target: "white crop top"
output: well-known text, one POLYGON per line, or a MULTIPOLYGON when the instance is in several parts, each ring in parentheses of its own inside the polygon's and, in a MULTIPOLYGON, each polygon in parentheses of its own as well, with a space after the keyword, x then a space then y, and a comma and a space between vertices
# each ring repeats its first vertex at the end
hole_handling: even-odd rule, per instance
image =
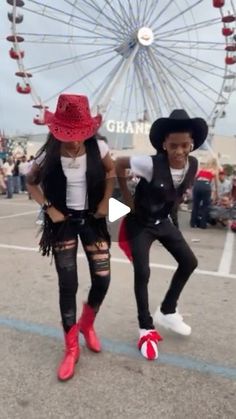
MULTIPOLYGON (((76 159, 72 159, 71 157, 67 157, 61 156, 62 169, 67 180, 66 201, 67 207, 76 210, 83 210, 88 208, 87 203, 87 186, 86 177, 87 163, 86 154, 76 157, 76 159)), ((109 151, 108 145, 102 140, 97 140, 98 145, 100 152, 102 160, 109 151)), ((42 155, 35 159, 36 164, 40 164, 44 157, 44 155, 42 155)))

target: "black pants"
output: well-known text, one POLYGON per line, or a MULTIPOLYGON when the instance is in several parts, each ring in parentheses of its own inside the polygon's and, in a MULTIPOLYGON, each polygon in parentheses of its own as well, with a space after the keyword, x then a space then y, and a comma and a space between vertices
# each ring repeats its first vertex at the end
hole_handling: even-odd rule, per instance
POLYGON ((174 274, 169 288, 161 305, 161 311, 165 314, 175 313, 177 304, 180 294, 184 287, 189 277, 197 266, 197 260, 195 256, 179 230, 169 219, 162 220, 159 225, 141 225, 133 215, 127 217, 127 232, 131 248, 133 258, 134 276, 134 288, 138 312, 139 327, 146 329, 154 329, 153 320, 149 311, 148 284, 150 275, 149 258, 150 248, 153 242, 157 240, 171 253, 178 263, 178 267, 174 274))
POLYGON ((23 192, 27 191, 26 180, 26 175, 20 175, 21 189, 23 192))
POLYGON ((172 209, 171 208, 170 215, 171 219, 174 225, 178 228, 179 228, 178 214, 179 206, 180 205, 179 202, 176 202, 172 209))
POLYGON ((76 323, 76 295, 78 287, 77 259, 78 237, 79 236, 87 257, 90 272, 91 284, 87 303, 97 311, 103 301, 108 289, 110 281, 110 263, 109 244, 101 235, 99 229, 99 224, 101 220, 97 220, 90 216, 83 219, 79 219, 74 216, 62 223, 54 223, 53 228, 55 237, 54 252, 56 269, 57 269, 59 284, 59 301, 63 327, 66 332, 76 323))
POLYGON ((191 227, 197 227, 206 228, 207 226, 208 213, 211 200, 211 185, 210 181, 196 180, 194 184, 193 191, 193 204, 190 223, 191 227))

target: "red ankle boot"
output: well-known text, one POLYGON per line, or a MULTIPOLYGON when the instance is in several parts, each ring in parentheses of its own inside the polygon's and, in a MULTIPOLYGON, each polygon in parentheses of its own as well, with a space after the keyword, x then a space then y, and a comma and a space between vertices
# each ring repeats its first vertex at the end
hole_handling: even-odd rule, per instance
POLYGON ((75 365, 77 362, 79 358, 79 354, 78 333, 78 326, 76 323, 69 331, 68 333, 64 333, 65 345, 65 352, 64 357, 59 366, 58 371, 58 379, 62 381, 65 381, 73 377, 74 373, 75 365))
POLYGON ((93 351, 96 352, 100 352, 101 350, 101 345, 99 340, 93 327, 94 321, 95 321, 96 313, 94 309, 87 304, 84 304, 82 314, 80 318, 78 323, 79 331, 83 334, 88 348, 93 351))

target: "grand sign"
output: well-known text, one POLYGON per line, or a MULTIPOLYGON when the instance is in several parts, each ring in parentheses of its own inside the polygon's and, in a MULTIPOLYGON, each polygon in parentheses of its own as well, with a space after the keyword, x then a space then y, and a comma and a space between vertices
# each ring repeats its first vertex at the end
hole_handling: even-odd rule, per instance
POLYGON ((140 121, 135 122, 127 121, 129 122, 112 120, 108 120, 104 123, 105 127, 108 132, 124 134, 139 134, 148 135, 150 130, 151 124, 145 121, 146 122, 138 122, 140 121))

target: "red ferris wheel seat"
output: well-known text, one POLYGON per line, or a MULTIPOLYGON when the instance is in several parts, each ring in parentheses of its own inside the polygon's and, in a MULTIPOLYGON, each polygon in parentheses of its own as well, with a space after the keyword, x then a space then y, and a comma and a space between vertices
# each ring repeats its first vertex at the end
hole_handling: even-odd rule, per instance
POLYGON ((24 41, 24 38, 22 36, 16 35, 10 35, 5 38, 10 42, 16 43, 15 42, 19 43, 24 41))
POLYGON ((15 59, 24 58, 24 51, 19 51, 19 52, 14 49, 15 48, 11 48, 9 51, 9 54, 12 59, 15 59))
POLYGON ((226 56, 225 59, 226 64, 228 65, 232 65, 236 63, 236 56, 226 56))
POLYGON ((235 73, 228 73, 230 74, 226 74, 224 77, 224 79, 229 80, 234 80, 236 77, 235 73))
POLYGON ((226 27, 223 27, 222 30, 222 34, 226 37, 230 36, 234 33, 234 29, 226 27))
POLYGON ((14 5, 14 1, 15 1, 15 6, 19 7, 23 7, 24 6, 24 2, 23 0, 7 0, 7 3, 13 6, 14 5))
POLYGON ((31 88, 29 84, 21 85, 19 84, 21 83, 17 83, 16 88, 17 92, 21 94, 27 94, 31 93, 31 88))
POLYGON ((213 0, 213 7, 220 8, 224 6, 225 4, 225 0, 213 0))
MULTIPOLYGON (((23 22, 23 20, 24 16, 19 14, 17 15, 16 15, 15 19, 15 23, 18 24, 23 22)), ((8 12, 8 19, 11 23, 12 21, 13 23, 14 19, 13 13, 8 12)))
POLYGON ((31 107, 42 110, 43 109, 48 109, 49 107, 45 105, 41 104, 36 104, 31 107))
POLYGON ((222 18, 222 22, 227 23, 231 23, 235 21, 236 19, 236 17, 233 15, 229 14, 223 17, 222 18))
POLYGON ((236 51, 236 42, 235 44, 231 44, 226 46, 225 49, 227 51, 232 52, 236 51))
POLYGON ((45 124, 44 120, 39 117, 35 117, 33 120, 34 124, 39 125, 45 125, 45 124))
POLYGON ((15 73, 16 76, 24 78, 28 78, 32 77, 32 74, 28 72, 20 71, 19 71, 15 73))

